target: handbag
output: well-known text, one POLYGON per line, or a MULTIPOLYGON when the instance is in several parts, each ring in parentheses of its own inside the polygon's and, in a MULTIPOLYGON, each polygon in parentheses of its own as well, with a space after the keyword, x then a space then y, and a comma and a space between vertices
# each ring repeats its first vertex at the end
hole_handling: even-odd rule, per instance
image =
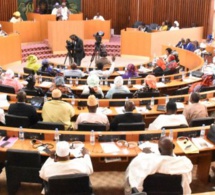
POLYGON ((215 144, 215 124, 211 124, 209 131, 207 135, 207 138, 212 142, 215 144))
POLYGON ((44 102, 44 97, 34 96, 36 97, 32 97, 30 101, 31 105, 37 109, 42 109, 44 102))

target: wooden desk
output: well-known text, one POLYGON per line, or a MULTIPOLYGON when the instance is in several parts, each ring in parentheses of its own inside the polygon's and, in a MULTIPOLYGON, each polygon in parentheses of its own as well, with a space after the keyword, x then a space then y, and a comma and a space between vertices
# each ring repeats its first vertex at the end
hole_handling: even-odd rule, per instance
POLYGON ((83 13, 79 13, 77 14, 70 14, 69 16, 69 20, 73 20, 78 21, 79 20, 83 20, 83 13))
POLYGON ((38 42, 42 40, 41 38, 40 31, 40 23, 37 21, 25 21, 16 23, 6 22, 0 22, 4 27, 4 29, 7 33, 11 33, 18 32, 16 33, 20 34, 21 39, 21 43, 34 42, 38 42))
MULTIPOLYGON (((121 132, 95 132, 96 142, 94 146, 89 143, 90 132, 83 132, 59 131, 60 134, 81 135, 85 135, 85 147, 89 150, 91 158, 93 163, 94 171, 125 171, 130 162, 137 154, 142 151, 137 147, 131 148, 127 148, 123 146, 119 148, 119 152, 111 153, 104 153, 98 140, 98 136, 113 135, 126 135, 126 140, 135 142, 139 141, 139 135, 144 134, 161 133, 161 131, 143 131, 121 132), (122 161, 109 163, 105 163, 104 158, 106 157, 121 157, 122 161)), ((212 155, 215 149, 215 147, 208 149, 201 150, 198 154, 184 154, 180 147, 178 145, 176 141, 177 136, 178 132, 187 131, 194 131, 199 130, 199 126, 194 128, 188 128, 181 130, 178 129, 174 130, 174 142, 176 146, 173 152, 177 155, 185 155, 192 160, 193 163, 198 165, 197 171, 197 175, 200 180, 206 183, 208 182, 209 171, 210 165, 212 159, 212 155)), ((34 130, 24 129, 25 132, 45 133, 45 139, 44 143, 52 143, 55 147, 55 142, 51 141, 54 137, 54 131, 46 130, 34 130)), ((35 151, 37 149, 33 149, 30 143, 30 140, 25 140, 23 141, 19 140, 11 147, 14 149, 31 150, 35 151)), ((8 136, 17 136, 19 128, 6 127, 0 126, 0 130, 6 130, 8 136)), ((7 149, 5 148, 0 148, 0 152, 4 154, 7 149)), ((208 132, 209 126, 206 126, 206 133, 208 132)), ((169 135, 169 131, 166 129, 167 136, 169 135)), ((43 156, 47 154, 42 153, 43 156)))
POLYGON ((19 64, 21 63, 21 38, 19 34, 9 34, 8 36, 4 37, 0 37, 0 65, 7 65, 9 63, 15 62, 19 64))
POLYGON ((192 37, 193 40, 201 41, 203 36, 203 27, 198 27, 194 28, 188 28, 182 29, 175 31, 162 31, 158 32, 148 33, 132 30, 124 31, 126 30, 121 30, 121 55, 137 55, 148 56, 152 58, 155 53, 158 56, 162 55, 161 50, 162 45, 176 45, 181 38, 186 37, 192 37))

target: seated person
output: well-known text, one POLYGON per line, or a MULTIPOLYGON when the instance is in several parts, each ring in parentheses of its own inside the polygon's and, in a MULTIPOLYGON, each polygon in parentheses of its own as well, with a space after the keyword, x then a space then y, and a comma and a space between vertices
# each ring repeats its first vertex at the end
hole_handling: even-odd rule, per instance
POLYGON ((214 41, 213 36, 214 35, 211 34, 207 35, 206 43, 210 44, 211 43, 214 41))
POLYGON ((170 31, 175 30, 179 30, 179 22, 178 21, 174 21, 173 26, 169 29, 170 31))
POLYGON ((165 70, 166 70, 166 65, 163 59, 161 58, 159 58, 156 63, 156 65, 152 72, 156 75, 154 76, 159 76, 163 75, 165 70))
POLYGON ((192 172, 193 166, 190 160, 185 156, 175 156, 173 152, 175 146, 171 140, 167 137, 161 137, 158 143, 158 147, 160 154, 152 153, 149 149, 149 151, 143 149, 143 152, 133 159, 129 165, 126 171, 125 180, 126 178, 125 185, 125 195, 131 194, 131 188, 136 188, 140 192, 144 191, 143 187, 144 179, 149 175, 157 173, 167 174, 174 175, 182 175, 182 180, 181 185, 183 189, 183 194, 191 194, 190 184, 192 181, 192 172))
POLYGON ((120 114, 116 115, 110 125, 110 129, 114 131, 116 131, 118 127, 118 124, 121 123, 132 123, 143 122, 143 116, 139 113, 132 113, 135 108, 134 102, 129 100, 130 101, 126 101, 125 106, 124 105, 125 112, 124 114, 120 114))
POLYGON ((49 76, 56 76, 57 71, 54 69, 53 68, 53 67, 49 62, 47 59, 43 59, 45 60, 42 60, 42 65, 38 71, 41 72, 45 72, 49 74, 51 75, 49 76))
POLYGON ((13 13, 13 16, 10 20, 11 23, 15 23, 23 21, 23 18, 22 20, 21 15, 19 11, 17 11, 13 13))
POLYGON ((8 111, 8 115, 9 114, 20 116, 26 116, 28 117, 30 121, 30 125, 32 126, 32 125, 36 124, 39 119, 39 118, 35 109, 32 105, 30 105, 26 104, 27 99, 26 97, 26 93, 22 90, 18 92, 16 98, 18 103, 10 104, 8 111))
POLYGON ((64 76, 67 77, 76 77, 80 78, 85 76, 85 73, 83 72, 79 69, 78 68, 77 64, 76 63, 72 63, 70 67, 72 69, 65 70, 64 72, 64 76))
POLYGON ((38 63, 38 59, 37 56, 33 55, 29 55, 27 58, 27 63, 26 67, 30 69, 34 70, 35 74, 41 67, 41 65, 42 64, 38 63))
POLYGON ((2 25, 0 23, 0 37, 3 36, 7 36, 7 33, 6 32, 2 30, 2 25))
POLYGON ((52 10, 51 14, 53 15, 57 15, 58 11, 60 7, 60 6, 58 2, 56 2, 53 9, 52 10))
POLYGON ((60 76, 56 76, 58 77, 55 77, 54 84, 50 87, 49 91, 51 92, 55 89, 59 89, 64 96, 72 97, 74 95, 71 89, 65 85, 64 77, 60 76))
POLYGON ((3 77, 2 83, 3 85, 7 85, 13 87, 14 87, 15 91, 16 94, 21 88, 22 90, 23 86, 19 80, 15 78, 14 77, 14 72, 12 70, 8 69, 5 73, 3 77))
POLYGON ((125 74, 122 75, 123 79, 128 79, 134 77, 138 77, 138 73, 135 66, 133 65, 135 64, 129 64, 127 65, 127 69, 125 73, 125 74))
POLYGON ((151 32, 152 30, 144 23, 143 23, 138 26, 138 30, 144 32, 151 32))
POLYGON ((149 92, 155 92, 159 91, 157 89, 156 82, 157 84, 156 77, 153 75, 147 75, 144 79, 144 81, 143 88, 140 89, 135 92, 133 96, 136 98, 138 98, 138 97, 140 93, 149 92))
POLYGON ((92 75, 88 76, 87 81, 87 87, 86 85, 82 92, 82 94, 87 94, 92 95, 101 94, 102 97, 104 97, 104 95, 101 88, 99 86, 99 78, 98 76, 94 74, 95 75, 92 75))
POLYGON ((98 113, 96 112, 98 107, 98 100, 94 95, 90 95, 88 98, 87 102, 87 106, 89 113, 80 113, 76 121, 75 125, 75 129, 78 129, 78 124, 85 123, 97 123, 106 125, 106 130, 109 130, 109 125, 110 127, 109 121, 106 115, 102 113, 98 113))
POLYGON ((26 78, 27 83, 26 87, 23 88, 23 92, 24 90, 27 94, 28 91, 35 91, 37 92, 37 96, 44 96, 44 93, 42 89, 40 88, 35 87, 35 82, 36 84, 35 77, 35 76, 31 74, 26 78))
POLYGON ((93 169, 91 159, 88 150, 85 148, 82 149, 83 158, 76 158, 70 159, 70 146, 68 142, 64 141, 61 141, 56 143, 56 154, 54 155, 52 154, 46 161, 39 172, 39 175, 43 180, 48 181, 49 178, 53 176, 75 174, 81 173, 90 175, 93 173, 93 169))
POLYGON ((175 56, 172 54, 168 56, 166 63, 166 70, 164 71, 168 71, 171 70, 169 71, 174 71, 178 65, 175 59, 175 56))
POLYGON ((189 100, 191 104, 190 104, 186 106, 185 107, 183 111, 183 115, 184 115, 189 125, 192 119, 204 118, 209 116, 208 115, 207 107, 199 102, 200 98, 200 95, 197 93, 194 92, 190 94, 190 98, 189 100))
POLYGON ((185 43, 185 39, 183 37, 176 45, 175 47, 178 47, 184 49, 184 48, 186 44, 185 43))
POLYGON ((206 44, 202 43, 201 43, 199 48, 197 48, 194 52, 196 55, 201 56, 206 53, 207 53, 206 48, 206 44))
POLYGON ((74 115, 75 113, 74 109, 71 104, 62 100, 62 94, 60 90, 58 89, 54 89, 52 92, 52 100, 50 101, 45 102, 42 109, 42 117, 44 122, 50 122, 63 123, 65 127, 65 130, 69 130, 73 129, 71 121, 71 119, 74 115))
POLYGON ((112 62, 110 67, 109 70, 103 70, 104 66, 105 65, 101 62, 97 61, 96 64, 96 70, 93 70, 89 72, 89 75, 93 75, 94 74, 98 76, 98 77, 107 78, 113 73, 115 66, 115 62, 114 64, 115 58, 115 56, 112 57, 112 62))
POLYGON ((93 20, 99 20, 104 21, 105 20, 103 16, 102 17, 98 11, 97 13, 93 18, 93 20))
POLYGON ((105 98, 110 99, 111 99, 114 93, 130 93, 130 91, 127 86, 124 86, 123 83, 123 78, 120 76, 116 76, 118 77, 115 77, 114 81, 114 85, 112 86, 111 87, 107 93, 105 97, 105 98))
POLYGON ((171 101, 169 101, 166 105, 166 114, 160 114, 149 126, 148 130, 160 130, 162 127, 167 126, 165 127, 172 126, 178 126, 182 125, 184 126, 188 126, 187 120, 183 114, 177 114, 177 107, 175 102, 171 101))
POLYGON ((71 13, 67 6, 66 7, 66 2, 62 2, 61 6, 62 5, 58 10, 57 13, 58 18, 60 16, 61 16, 61 20, 63 20, 64 21, 69 19, 69 14, 71 13))
POLYGON ((104 47, 100 53, 100 57, 97 61, 96 59, 96 64, 100 64, 99 63, 103 64, 104 68, 106 66, 110 66, 111 65, 111 61, 107 58, 107 52, 105 48, 104 47))
POLYGON ((168 30, 168 26, 166 24, 164 20, 162 23, 162 24, 159 29, 161 31, 167 31, 168 30))
POLYGON ((194 52, 196 49, 194 43, 193 45, 193 41, 192 43, 191 40, 189 38, 187 39, 186 40, 184 49, 187 50, 192 51, 190 52, 194 52))

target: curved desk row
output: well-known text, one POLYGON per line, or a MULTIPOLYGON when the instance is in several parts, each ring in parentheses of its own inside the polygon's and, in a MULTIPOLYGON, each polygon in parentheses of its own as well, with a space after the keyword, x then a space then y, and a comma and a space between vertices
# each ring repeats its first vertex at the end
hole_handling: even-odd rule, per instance
MULTIPOLYGON (((106 137, 115 135, 116 136, 125 136, 125 140, 134 142, 143 141, 145 140, 140 136, 143 135, 156 134, 160 135, 161 131, 147 131, 125 132, 95 132, 96 141, 94 146, 89 143, 90 132, 71 132, 59 131, 60 134, 67 134, 73 136, 81 135, 84 136, 84 141, 85 147, 89 150, 91 158, 93 163, 94 171, 125 171, 130 161, 141 151, 138 146, 130 147, 116 145, 118 150, 114 152, 105 152, 100 143, 99 140, 101 137, 106 136, 106 137), (112 157, 114 158, 118 157, 122 159, 119 162, 105 163, 105 157, 112 157)), ((197 174, 199 179, 206 183, 208 182, 209 171, 213 153, 215 149, 214 144, 213 147, 200 150, 199 153, 193 154, 185 154, 176 141, 178 135, 182 130, 176 129, 178 130, 174 130, 174 140, 175 146, 174 153, 177 155, 185 155, 192 160, 193 163, 198 165, 197 174)), ((54 137, 54 131, 40 130, 36 130, 24 129, 24 132, 44 133, 45 139, 42 143, 49 143, 55 146, 54 137)), ((38 150, 33 148, 29 140, 23 140, 25 141, 17 140, 11 148, 16 149, 35 151, 38 150)), ((18 128, 6 127, 0 126, 0 130, 6 130, 8 136, 13 136, 17 137, 19 129, 18 128)), ((198 127, 195 128, 191 128, 183 129, 183 133, 184 132, 193 132, 201 129, 198 127)), ((3 160, 5 157, 5 152, 8 148, 0 148, 1 156, 3 160)), ((206 134, 209 128, 208 125, 206 128, 206 134)), ((166 130, 167 137, 170 131, 166 130)), ((71 137, 70 141, 71 140, 78 140, 71 137)), ((111 145, 116 143, 110 142, 111 145)), ((43 156, 47 154, 42 153, 43 156)))

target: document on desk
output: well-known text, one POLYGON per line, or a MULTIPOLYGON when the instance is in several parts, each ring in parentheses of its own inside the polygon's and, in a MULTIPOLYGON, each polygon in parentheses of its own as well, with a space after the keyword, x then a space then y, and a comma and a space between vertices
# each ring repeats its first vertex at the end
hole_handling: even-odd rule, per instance
POLYGON ((53 82, 45 81, 43 82, 40 84, 39 83, 39 87, 51 87, 52 83, 53 82))
POLYGON ((210 143, 203 138, 199 137, 195 138, 192 138, 192 142, 194 143, 197 148, 201 150, 201 149, 212 148, 213 148, 213 144, 210 143))
POLYGON ((0 147, 7 148, 9 148, 13 146, 14 144, 18 139, 18 137, 11 137, 6 140, 5 141, 5 137, 3 137, 0 142, 0 147))
POLYGON ((177 142, 178 144, 185 154, 199 153, 199 149, 189 140, 177 140, 177 142))
POLYGON ((121 75, 125 74, 125 71, 117 71, 118 74, 121 75))
POLYGON ((120 151, 120 150, 116 145, 114 142, 107 142, 103 143, 100 143, 101 146, 105 154, 106 153, 116 153, 120 151))
POLYGON ((96 113, 102 113, 106 115, 113 113, 112 112, 112 110, 107 108, 108 107, 98 107, 96 113))
POLYGON ((146 109, 146 106, 138 107, 137 106, 135 107, 138 114, 139 112, 141 114, 142 113, 146 113, 150 111, 146 109))
POLYGON ((157 82, 156 85, 158 87, 165 87, 167 85, 165 83, 161 82, 157 82))
POLYGON ((139 90, 139 89, 143 88, 143 85, 138 84, 140 85, 136 84, 132 86, 134 87, 132 88, 135 88, 139 90))
POLYGON ((180 102, 176 102, 177 109, 183 109, 184 107, 184 103, 180 102))
POLYGON ((75 88, 79 89, 83 90, 83 89, 88 85, 80 85, 75 88))
POLYGON ((7 94, 0 94, 0 107, 9 107, 10 104, 9 103, 7 99, 7 94))
POLYGON ((118 114, 124 114, 125 110, 124 107, 116 107, 114 108, 118 114))
POLYGON ((139 145, 139 147, 142 151, 144 148, 148 148, 153 152, 151 153, 160 154, 159 150, 158 149, 158 144, 157 143, 153 143, 148 141, 144 142, 143 143, 139 145))

